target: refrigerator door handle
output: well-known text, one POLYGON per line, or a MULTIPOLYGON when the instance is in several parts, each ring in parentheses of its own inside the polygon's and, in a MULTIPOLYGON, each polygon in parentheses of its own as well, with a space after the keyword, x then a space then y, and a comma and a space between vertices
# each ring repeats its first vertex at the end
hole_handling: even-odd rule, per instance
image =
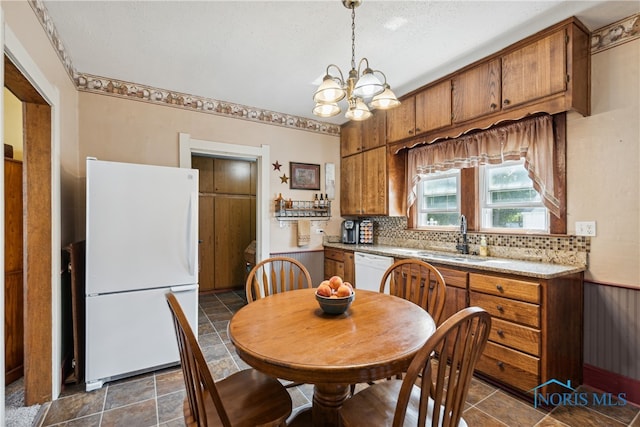
POLYGON ((170 287, 171 292, 174 293, 185 292, 199 289, 197 284, 192 285, 178 286, 174 286, 170 287))
POLYGON ((198 196, 192 192, 189 201, 189 212, 187 221, 188 239, 187 243, 188 257, 188 265, 189 271, 192 276, 195 276, 196 272, 196 252, 194 244, 196 241, 197 219, 196 221, 197 210, 193 208, 197 203, 195 198, 198 196))

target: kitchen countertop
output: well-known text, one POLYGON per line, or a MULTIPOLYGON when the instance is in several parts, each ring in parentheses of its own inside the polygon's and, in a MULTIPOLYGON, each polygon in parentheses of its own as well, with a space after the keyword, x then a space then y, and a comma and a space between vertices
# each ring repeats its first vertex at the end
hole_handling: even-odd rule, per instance
POLYGON ((586 266, 575 266, 518 260, 505 258, 485 257, 424 249, 396 247, 395 246, 375 245, 349 244, 325 242, 324 247, 388 256, 399 258, 417 258, 431 263, 451 266, 461 268, 501 273, 512 274, 529 277, 545 279, 550 279, 570 274, 586 271, 586 266))

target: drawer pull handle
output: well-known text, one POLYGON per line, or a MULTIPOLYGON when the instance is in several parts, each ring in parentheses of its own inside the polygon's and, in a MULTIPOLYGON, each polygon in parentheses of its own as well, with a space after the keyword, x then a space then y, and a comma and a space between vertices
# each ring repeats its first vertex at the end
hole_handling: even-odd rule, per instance
POLYGON ((502 286, 503 285, 498 284, 497 283, 496 288, 499 292, 504 292, 504 290, 502 286))
POLYGON ((496 307, 498 311, 503 312, 504 310, 502 306, 501 305, 497 305, 496 307))
POLYGON ((497 363, 496 361, 496 365, 500 368, 502 369, 504 367, 504 363, 502 361, 498 361, 497 363))
POLYGON ((504 332, 503 330, 499 330, 499 329, 496 331, 497 333, 500 337, 504 337, 504 332))

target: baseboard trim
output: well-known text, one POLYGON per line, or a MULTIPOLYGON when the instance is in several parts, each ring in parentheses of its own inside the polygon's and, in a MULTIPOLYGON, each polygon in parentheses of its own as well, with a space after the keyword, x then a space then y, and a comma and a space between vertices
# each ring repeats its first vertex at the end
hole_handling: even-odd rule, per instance
POLYGON ((584 384, 603 391, 615 394, 622 393, 626 393, 626 400, 640 406, 640 380, 630 378, 587 364, 583 364, 583 382, 584 384))

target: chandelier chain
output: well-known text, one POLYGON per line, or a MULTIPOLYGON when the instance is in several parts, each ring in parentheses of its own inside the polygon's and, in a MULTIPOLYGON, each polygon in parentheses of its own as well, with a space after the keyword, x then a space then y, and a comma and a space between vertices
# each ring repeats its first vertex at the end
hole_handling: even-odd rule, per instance
POLYGON ((355 5, 353 2, 351 5, 352 13, 351 12, 352 23, 352 52, 351 65, 352 69, 355 69, 356 65, 355 64, 355 5))

